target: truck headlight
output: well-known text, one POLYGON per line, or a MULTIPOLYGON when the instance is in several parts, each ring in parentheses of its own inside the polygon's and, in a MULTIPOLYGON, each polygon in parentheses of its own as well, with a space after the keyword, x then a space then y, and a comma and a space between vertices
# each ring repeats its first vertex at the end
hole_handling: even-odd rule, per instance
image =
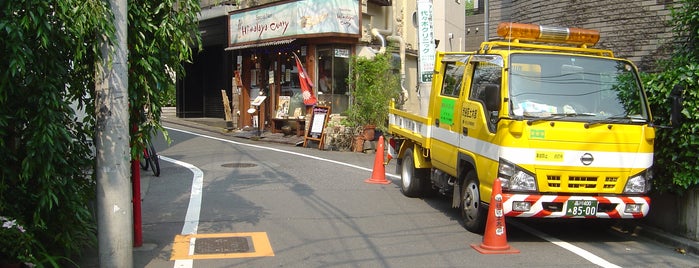
POLYGON ((510 162, 501 159, 499 163, 498 174, 503 190, 516 191, 537 191, 536 180, 534 174, 530 173, 519 167, 510 162))
POLYGON ((625 186, 624 191, 625 194, 642 194, 646 193, 651 189, 651 185, 650 181, 652 178, 652 173, 651 168, 633 176, 629 177, 625 186))

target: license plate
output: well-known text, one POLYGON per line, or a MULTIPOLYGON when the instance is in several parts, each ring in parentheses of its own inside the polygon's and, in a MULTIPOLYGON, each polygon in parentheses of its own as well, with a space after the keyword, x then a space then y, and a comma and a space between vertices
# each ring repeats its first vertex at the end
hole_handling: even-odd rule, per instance
POLYGON ((596 216, 598 201, 594 200, 568 200, 567 205, 566 216, 596 216))

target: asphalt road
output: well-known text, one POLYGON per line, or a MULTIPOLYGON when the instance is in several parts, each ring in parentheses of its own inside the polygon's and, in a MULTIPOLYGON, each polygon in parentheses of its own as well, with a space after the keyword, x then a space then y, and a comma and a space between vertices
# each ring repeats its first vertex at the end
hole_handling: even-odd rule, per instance
MULTIPOLYGON (((397 175, 387 175, 388 185, 365 183, 372 173, 375 154, 324 151, 282 144, 258 142, 182 126, 167 124, 172 142, 169 146, 159 139, 155 143, 161 156, 161 177, 150 177, 151 173, 141 172, 145 182, 143 201, 143 246, 134 252, 134 267, 564 267, 699 267, 699 258, 695 255, 677 253, 673 247, 641 237, 614 231, 589 222, 560 222, 507 219, 507 243, 521 253, 488 255, 477 252, 470 246, 482 243, 483 236, 466 231, 460 224, 458 211, 451 208, 451 202, 445 198, 416 199, 403 196, 399 189, 397 175)), ((385 170, 391 174, 395 169, 392 162, 385 170)))

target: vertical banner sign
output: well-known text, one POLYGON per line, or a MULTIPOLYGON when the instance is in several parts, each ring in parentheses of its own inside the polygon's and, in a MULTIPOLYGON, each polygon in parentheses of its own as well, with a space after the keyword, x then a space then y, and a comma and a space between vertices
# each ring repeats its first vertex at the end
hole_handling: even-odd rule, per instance
POLYGON ((432 80, 432 76, 434 71, 435 51, 435 44, 433 22, 432 0, 417 0, 417 7, 418 31, 419 53, 419 82, 424 83, 430 83, 432 80))

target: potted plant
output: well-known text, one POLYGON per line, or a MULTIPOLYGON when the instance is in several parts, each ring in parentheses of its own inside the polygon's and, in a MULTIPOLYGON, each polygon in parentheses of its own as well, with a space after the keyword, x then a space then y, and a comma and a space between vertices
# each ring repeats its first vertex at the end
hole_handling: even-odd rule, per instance
POLYGON ((0 267, 20 267, 22 263, 35 262, 31 254, 31 247, 32 239, 31 235, 22 225, 17 223, 17 220, 2 216, 0 216, 0 242, 0 267))
POLYGON ((349 125, 360 128, 358 135, 362 135, 364 140, 373 140, 375 135, 373 131, 385 132, 387 129, 389 104, 392 99, 397 99, 400 95, 400 88, 399 75, 395 72, 391 63, 392 53, 379 53, 374 58, 370 58, 353 56, 350 63, 351 72, 348 78, 348 82, 352 87, 352 102, 347 112, 349 125))

